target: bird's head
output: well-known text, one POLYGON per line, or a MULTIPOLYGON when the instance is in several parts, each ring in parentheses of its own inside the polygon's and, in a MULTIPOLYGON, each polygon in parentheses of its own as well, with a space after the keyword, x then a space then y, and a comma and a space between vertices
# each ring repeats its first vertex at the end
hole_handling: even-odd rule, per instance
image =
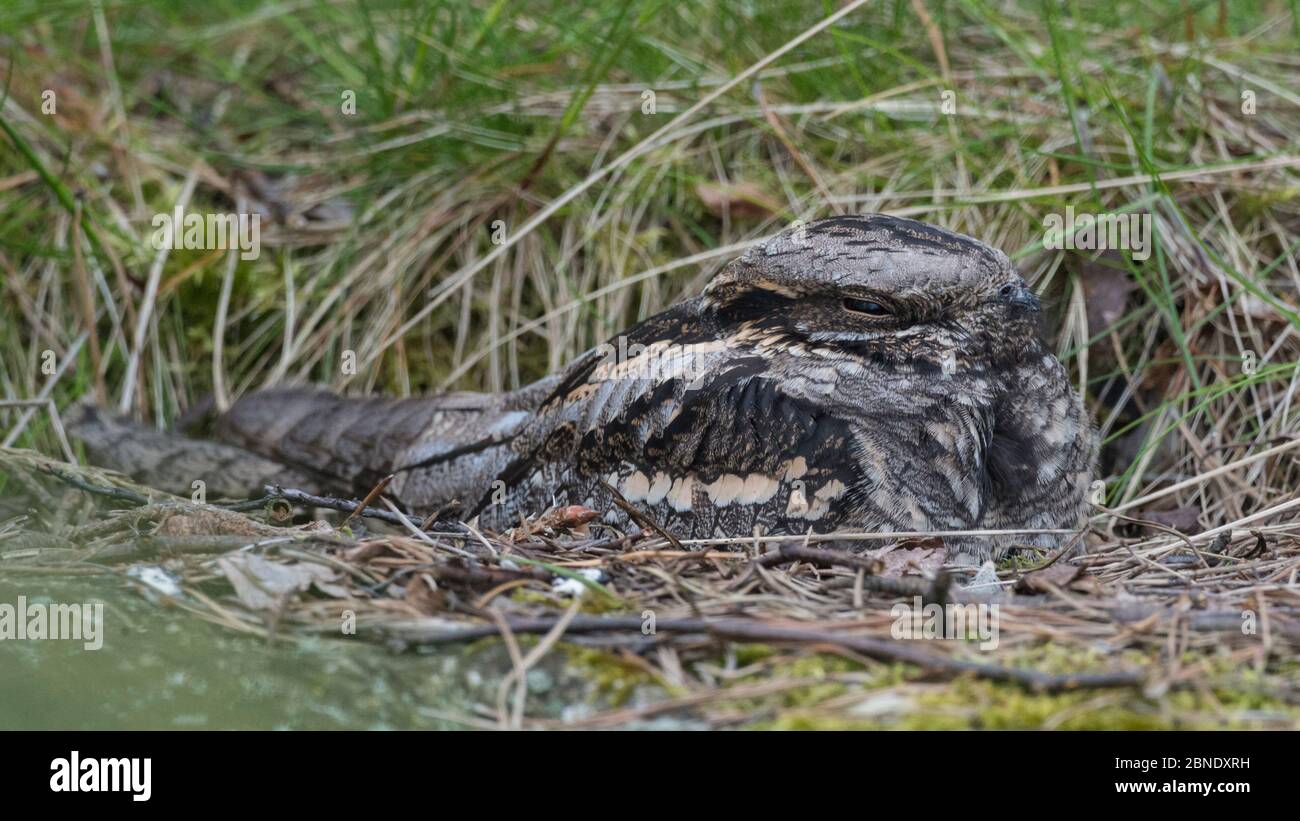
POLYGON ((1038 300, 1004 253, 963 235, 913 220, 880 215, 830 217, 786 230, 728 264, 705 288, 702 304, 726 327, 735 327, 750 338, 776 345, 797 343, 864 356, 890 364, 940 365, 947 359, 980 364, 1022 357, 1037 346, 1040 310, 1038 300))

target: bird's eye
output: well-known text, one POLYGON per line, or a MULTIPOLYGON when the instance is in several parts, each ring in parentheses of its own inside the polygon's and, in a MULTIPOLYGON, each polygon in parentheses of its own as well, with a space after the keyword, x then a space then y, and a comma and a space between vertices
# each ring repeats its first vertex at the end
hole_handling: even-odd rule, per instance
POLYGON ((888 308, 880 303, 869 300, 854 298, 845 298, 843 304, 847 310, 872 316, 887 316, 892 313, 888 308))
POLYGON ((1007 298, 1011 297, 1017 289, 1013 284, 1005 284, 999 290, 1000 296, 1007 298))

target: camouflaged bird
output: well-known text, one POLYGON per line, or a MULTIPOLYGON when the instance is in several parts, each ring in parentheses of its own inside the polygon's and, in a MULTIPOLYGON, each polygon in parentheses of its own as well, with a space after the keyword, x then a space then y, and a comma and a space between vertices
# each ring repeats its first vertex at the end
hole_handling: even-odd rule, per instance
MULTIPOLYGON (((581 356, 561 373, 507 395, 457 394, 402 400, 341 398, 320 390, 274 390, 247 396, 217 420, 214 442, 196 457, 193 441, 161 434, 135 448, 130 426, 93 416, 76 427, 94 455, 147 481, 187 489, 196 477, 233 496, 270 483, 362 494, 388 473, 397 473, 388 492, 412 511, 430 511, 457 499, 488 528, 504 529, 556 505, 584 505, 619 530, 637 529, 614 494, 682 539, 845 531, 1059 530, 1082 527, 1096 446, 1090 423, 1062 367, 1038 337, 1040 305, 1005 254, 968 237, 908 219, 872 215, 835 217, 783 232, 728 264, 699 294, 637 324, 612 341, 581 356)), ((1015 544, 1054 547, 1062 536, 1041 534, 947 539, 950 551, 981 559, 1015 544)))

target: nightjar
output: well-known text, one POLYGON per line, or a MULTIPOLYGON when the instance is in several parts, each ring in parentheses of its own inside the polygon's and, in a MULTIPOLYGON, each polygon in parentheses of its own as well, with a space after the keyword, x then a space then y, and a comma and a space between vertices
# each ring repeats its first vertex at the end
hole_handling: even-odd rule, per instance
MULTIPOLYGON (((453 394, 417 399, 343 398, 315 389, 272 390, 249 395, 216 420, 213 443, 153 432, 143 445, 131 426, 86 411, 73 427, 95 459, 161 486, 188 489, 194 479, 205 479, 212 493, 244 494, 266 482, 361 495, 391 472, 390 494, 414 512, 430 511, 456 499, 487 528, 504 529, 556 505, 585 505, 619 530, 637 529, 615 495, 680 538, 847 532, 1076 529, 1085 522, 1096 444, 1091 424, 1062 366, 1039 338, 1039 303, 1005 254, 968 237, 916 221, 880 215, 831 217, 787 230, 730 262, 699 295, 651 316, 542 381, 506 395, 453 394)), ((981 559, 1015 545, 1056 546, 1060 533, 946 537, 950 552, 981 559)))

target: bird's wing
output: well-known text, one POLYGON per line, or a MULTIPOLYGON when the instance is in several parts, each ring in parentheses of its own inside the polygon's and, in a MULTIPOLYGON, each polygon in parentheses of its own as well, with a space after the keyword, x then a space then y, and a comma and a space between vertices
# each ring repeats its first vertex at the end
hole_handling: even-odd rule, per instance
POLYGON ((681 532, 710 536, 716 531, 747 534, 756 523, 770 530, 793 517, 799 533, 812 524, 820 530, 833 522, 832 508, 853 484, 849 422, 833 411, 783 391, 778 380, 769 377, 770 360, 760 352, 728 344, 698 319, 687 304, 632 328, 625 338, 629 356, 589 354, 576 364, 542 408, 529 431, 520 436, 517 458, 498 476, 507 489, 506 497, 487 495, 478 509, 498 505, 509 519, 560 500, 618 514, 608 487, 613 487, 625 500, 681 532))

